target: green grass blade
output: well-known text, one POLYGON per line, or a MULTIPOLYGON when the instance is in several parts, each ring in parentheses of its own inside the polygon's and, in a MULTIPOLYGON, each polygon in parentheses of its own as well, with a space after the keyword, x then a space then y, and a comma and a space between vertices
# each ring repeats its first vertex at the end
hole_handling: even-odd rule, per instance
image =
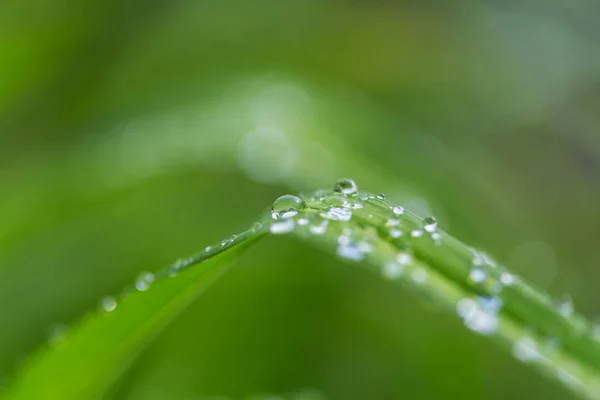
POLYGON ((386 200, 384 196, 358 191, 346 195, 334 192, 319 191, 302 197, 305 205, 293 219, 293 223, 276 221, 274 225, 287 223, 289 232, 309 243, 357 264, 369 268, 461 318, 469 330, 488 337, 511 352, 516 359, 533 367, 549 378, 583 398, 600 399, 600 339, 597 328, 584 317, 574 312, 571 305, 565 307, 545 293, 529 284, 492 260, 489 256, 462 243, 437 227, 437 222, 432 218, 422 218, 386 200))
POLYGON ((119 296, 116 308, 109 312, 102 310, 89 315, 71 329, 70 333, 58 345, 45 347, 31 357, 0 398, 5 399, 90 399, 99 398, 127 368, 135 358, 158 333, 209 286, 224 273, 239 256, 241 252, 265 233, 258 229, 251 229, 214 247, 211 251, 201 253, 189 259, 181 260, 157 275, 156 280, 148 291, 126 292, 119 296), (192 268, 185 267, 207 259, 203 263, 192 268))
POLYGON ((372 271, 461 318, 467 328, 473 332, 487 337, 512 353, 517 360, 529 365, 582 398, 600 400, 600 340, 597 329, 588 320, 515 275, 485 254, 462 243, 437 227, 437 222, 432 218, 422 218, 387 201, 384 196, 358 191, 352 186, 336 184, 337 191, 319 191, 299 197, 287 195, 275 200, 271 216, 256 223, 253 228, 209 248, 195 256, 178 262, 157 276, 158 280, 148 292, 125 295, 117 308, 112 312, 91 315, 80 324, 60 347, 39 352, 16 379, 2 398, 18 399, 41 398, 93 398, 101 394, 118 376, 151 339, 207 286, 227 268, 228 260, 236 258, 239 250, 269 232, 273 234, 291 234, 308 243, 372 271), (201 262, 197 267, 187 268, 201 262))

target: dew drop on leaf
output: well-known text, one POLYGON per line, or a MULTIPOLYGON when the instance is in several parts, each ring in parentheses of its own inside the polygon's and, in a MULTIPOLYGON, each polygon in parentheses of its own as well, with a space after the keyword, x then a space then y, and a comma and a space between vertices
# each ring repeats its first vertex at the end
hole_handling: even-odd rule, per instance
POLYGON ((101 306, 105 311, 110 312, 116 309, 117 305, 117 302, 115 298, 111 296, 106 296, 108 297, 104 297, 101 301, 101 306))
POLYGON ((425 225, 424 226, 424 230, 429 233, 434 233, 437 228, 437 221, 434 217, 430 216, 431 217, 426 217, 424 220, 425 225))
POLYGON ((380 193, 375 197, 378 199, 382 200, 386 198, 386 195, 384 193, 380 193))
POLYGON ((275 222, 270 225, 270 232, 275 235, 288 233, 294 230, 295 224, 294 220, 292 219, 286 219, 284 220, 279 222, 275 222))
POLYGON ((395 206, 392 208, 392 212, 396 215, 400 215, 404 214, 404 208, 399 206, 395 206))
POLYGON ((361 198, 359 197, 355 199, 354 202, 353 208, 356 209, 360 209, 364 208, 364 200, 361 198))
POLYGON ((153 274, 149 272, 143 272, 138 275, 138 276, 135 282, 135 288, 139 291, 144 291, 148 290, 150 286, 154 281, 154 274, 153 274))
POLYGON ((397 279, 402 275, 403 271, 403 266, 399 264, 396 262, 392 261, 388 262, 383 266, 382 273, 383 276, 389 279, 397 279))
POLYGON ((358 189, 357 185, 356 184, 353 180, 344 178, 337 181, 334 186, 334 191, 340 193, 347 195, 357 193, 358 189))
POLYGON ((283 195, 275 200, 272 206, 271 213, 273 219, 285 219, 290 218, 298 214, 302 210, 307 206, 304 201, 298 197, 293 195, 283 195))

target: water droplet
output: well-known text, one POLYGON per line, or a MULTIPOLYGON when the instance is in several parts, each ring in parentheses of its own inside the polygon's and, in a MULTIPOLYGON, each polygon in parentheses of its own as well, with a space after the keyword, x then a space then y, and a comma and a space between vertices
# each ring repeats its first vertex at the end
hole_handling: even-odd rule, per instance
POLYGON ((347 195, 356 193, 358 190, 358 188, 356 184, 353 180, 344 178, 339 180, 338 180, 334 186, 334 191, 337 192, 347 195))
POLYGON ((327 205, 344 207, 348 205, 348 201, 345 195, 341 194, 336 194, 329 196, 324 200, 327 205))
POLYGON ((359 197, 354 200, 354 203, 353 208, 356 209, 362 209, 364 206, 364 200, 359 197))
POLYGON ((441 239, 442 237, 440 233, 439 232, 435 232, 431 234, 431 238, 435 243, 435 245, 441 245, 441 239))
POLYGON ((359 247, 352 244, 348 240, 338 244, 337 253, 340 257, 348 259, 355 261, 359 261, 365 258, 365 254, 359 247))
POLYGON ((107 296, 101 300, 101 306, 105 311, 110 312, 116 309, 117 305, 117 302, 115 298, 111 296, 107 296))
POLYGON ((257 221, 258 222, 253 223, 252 227, 252 231, 255 232, 256 232, 262 229, 263 225, 262 223, 257 221))
POLYGON ((209 252, 213 249, 212 248, 211 246, 207 246, 205 249, 205 252, 209 252))
POLYGON ((463 321, 467 328, 475 332, 485 335, 489 335, 495 333, 499 326, 499 320, 496 312, 483 309, 475 300, 468 298, 463 298, 456 303, 456 311, 463 321))
POLYGON ((431 217, 426 217, 424 220, 425 225, 424 226, 424 230, 429 233, 432 233, 436 231, 437 227, 437 221, 434 217, 430 216, 431 217))
POLYGON ((484 282, 487 278, 487 274, 483 269, 479 268, 473 268, 470 272, 469 274, 469 278, 472 282, 476 283, 480 283, 484 282))
POLYGON ((396 261, 401 265, 406 266, 411 265, 413 261, 413 259, 411 255, 407 253, 399 253, 396 257, 396 261))
POLYGON ((411 236, 414 238, 418 238, 422 236, 423 235, 423 231, 421 230, 412 230, 411 232, 411 236))
POLYGON ((386 195, 383 193, 379 193, 376 197, 377 199, 382 200, 386 198, 386 195))
POLYGON ((402 237, 402 231, 397 229, 390 229, 389 232, 390 236, 395 239, 400 237, 401 235, 402 237))
POLYGON ((148 290, 150 286, 154 281, 154 276, 155 275, 150 272, 141 272, 138 276, 135 282, 135 288, 139 291, 144 291, 148 290))
POLYGON ((514 343, 513 348, 513 355, 519 360, 526 363, 535 361, 541 357, 536 341, 532 338, 528 336, 525 336, 514 343))
POLYGON ((295 223, 293 219, 286 219, 284 220, 279 222, 275 222, 270 225, 270 232, 275 235, 284 234, 293 231, 294 227, 295 227, 295 223))
POLYGON ((309 220, 306 218, 302 218, 298 219, 297 223, 302 226, 307 225, 309 224, 309 220))
POLYGON ((309 226, 309 230, 312 234, 317 235, 323 235, 326 231, 328 226, 328 222, 329 221, 325 220, 320 223, 321 224, 313 225, 312 224, 309 226))
POLYGON ((499 313, 503 305, 503 302, 501 298, 497 297, 479 296, 478 299, 481 308, 487 312, 494 313, 499 313))
POLYGON ((507 272, 502 272, 500 276, 500 282, 505 286, 510 286, 516 283, 517 282, 517 278, 512 274, 507 272))
POLYGON ((400 220, 396 219, 389 219, 386 221, 386 225, 391 227, 392 226, 396 226, 400 225, 400 220))
POLYGON ((404 214, 404 208, 400 206, 394 206, 392 209, 393 213, 396 215, 400 215, 404 214))
POLYGON ((327 211, 321 214, 322 217, 332 220, 341 221, 349 221, 352 216, 352 212, 350 209, 335 207, 330 207, 327 211))
POLYGON ((395 279, 399 278, 402 274, 404 269, 403 266, 395 262, 391 261, 389 262, 388 262, 383 266, 382 273, 383 276, 389 279, 395 279))
POLYGON ((298 197, 293 195, 283 195, 275 200, 272 206, 271 213, 273 219, 285 219, 290 218, 298 214, 302 210, 307 206, 304 201, 298 197))
POLYGON ((426 282, 427 280, 427 273, 424 269, 420 268, 418 268, 413 271, 411 275, 412 280, 417 283, 422 284, 426 282))
POLYGON ((563 294, 559 300, 557 306, 558 304, 559 313, 564 317, 568 317, 572 315, 574 311, 574 307, 572 299, 569 294, 563 294))

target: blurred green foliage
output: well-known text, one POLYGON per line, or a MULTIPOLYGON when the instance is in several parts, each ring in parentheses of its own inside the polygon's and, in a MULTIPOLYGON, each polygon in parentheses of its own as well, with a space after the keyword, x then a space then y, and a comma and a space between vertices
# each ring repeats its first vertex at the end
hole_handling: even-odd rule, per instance
MULTIPOLYGON (((330 1, 278 2, 105 1, 99 2, 8 0, 0 5, 0 300, 3 306, 0 334, 0 373, 8 381, 25 356, 47 339, 53 324, 74 322, 106 295, 117 292, 143 270, 156 270, 242 227, 282 193, 331 185, 338 176, 352 176, 365 190, 385 191, 390 199, 423 214, 436 214, 441 226, 460 239, 480 247, 552 293, 572 292, 578 310, 591 317, 599 311, 597 239, 600 235, 600 29, 600 6, 593 1, 449 2, 330 1)), ((530 398, 565 399, 569 396, 466 330, 457 318, 437 314, 378 279, 284 238, 256 247, 158 338, 119 382, 111 397, 133 399, 198 399, 211 395, 242 396, 259 392, 286 393, 301 388, 318 388, 331 399, 446 398, 477 399, 530 398)))

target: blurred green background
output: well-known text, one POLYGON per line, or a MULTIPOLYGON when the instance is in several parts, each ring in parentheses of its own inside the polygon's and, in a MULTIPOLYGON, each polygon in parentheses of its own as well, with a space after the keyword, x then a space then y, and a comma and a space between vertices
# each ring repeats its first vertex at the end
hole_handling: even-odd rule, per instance
MULTIPOLYGON (((0 376, 5 385, 29 353, 48 339, 54 325, 71 323, 96 306, 103 295, 117 293, 142 270, 157 270, 241 229, 280 194, 331 186, 338 176, 353 177, 362 189, 378 192, 416 212, 437 217, 441 227, 466 242, 484 250, 554 295, 571 292, 578 310, 591 317, 600 311, 598 238, 600 234, 600 4, 591 0, 453 1, 135 1, 6 0, 0 6, 0 376)), ((281 393, 314 387, 331 399, 506 399, 569 399, 570 395, 517 362, 486 339, 466 331, 458 317, 438 313, 373 275, 283 237, 263 241, 156 339, 109 395, 118 399, 205 399, 215 395, 236 398, 259 392, 281 393)))

